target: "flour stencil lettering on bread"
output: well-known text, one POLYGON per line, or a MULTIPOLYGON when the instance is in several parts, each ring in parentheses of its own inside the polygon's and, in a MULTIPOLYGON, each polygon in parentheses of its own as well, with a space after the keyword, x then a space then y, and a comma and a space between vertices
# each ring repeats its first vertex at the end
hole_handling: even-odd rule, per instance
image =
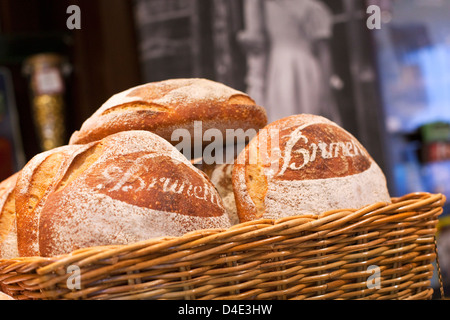
POLYGON ((326 211, 336 209, 356 208, 376 202, 391 202, 384 174, 366 150, 353 135, 326 118, 313 115, 301 114, 278 120, 266 126, 259 133, 240 154, 237 159, 233 171, 233 185, 238 211, 242 222, 263 217, 275 219, 300 214, 319 214, 326 211), (261 149, 271 137, 271 132, 277 132, 278 147, 261 149), (249 159, 254 159, 251 164, 249 159))
MULTIPOLYGON (((30 252, 45 256, 51 256, 66 253, 82 247, 111 244, 125 244, 157 237, 180 236, 187 232, 199 229, 226 228, 231 225, 221 199, 216 190, 205 174, 196 168, 166 140, 148 131, 130 130, 107 136, 103 139, 84 145, 71 145, 65 147, 78 149, 69 157, 62 157, 67 165, 61 166, 62 170, 55 170, 57 179, 48 188, 45 198, 40 199, 38 210, 34 212, 35 221, 31 224, 37 244, 24 244, 30 252)), ((26 172, 37 172, 26 168, 26 172)), ((27 180, 33 182, 33 175, 27 180)))

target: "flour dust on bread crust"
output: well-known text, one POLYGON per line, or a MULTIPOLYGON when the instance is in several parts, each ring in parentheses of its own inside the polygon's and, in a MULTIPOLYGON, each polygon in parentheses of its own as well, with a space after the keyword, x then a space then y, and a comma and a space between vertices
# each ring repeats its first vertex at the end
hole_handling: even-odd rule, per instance
POLYGON ((79 248, 90 246, 114 244, 126 244, 155 237, 180 236, 187 232, 200 229, 221 228, 229 228, 230 222, 221 199, 217 191, 204 173, 197 169, 179 152, 169 142, 150 132, 132 130, 111 135, 101 140, 85 145, 72 145, 79 150, 66 160, 67 164, 58 174, 58 179, 49 189, 39 210, 36 233, 38 234, 38 254, 42 256, 52 256, 67 253, 79 248))
POLYGON ((172 133, 177 128, 183 128, 190 131, 192 137, 194 137, 194 121, 202 121, 202 130, 205 131, 211 128, 216 128, 224 134, 226 129, 258 129, 267 124, 267 116, 264 108, 257 106, 253 100, 246 94, 220 83, 205 79, 197 78, 189 78, 187 79, 171 79, 137 86, 116 94, 109 99, 90 117, 83 123, 79 131, 74 132, 68 144, 82 144, 101 139, 111 134, 128 130, 146 130, 155 133, 174 144, 180 141, 172 141, 172 133))
POLYGON ((276 219, 288 216, 303 214, 316 214, 335 209, 354 209, 376 202, 391 202, 383 172, 356 138, 333 122, 320 116, 299 114, 275 121, 264 128, 259 133, 239 155, 233 169, 233 186, 238 212, 241 222, 260 218, 269 218, 276 219))
POLYGON ((19 173, 16 173, 11 176, 0 183, 0 259, 9 259, 18 257, 17 235, 14 191, 17 179, 19 173))
POLYGON ((47 198, 64 174, 75 157, 80 153, 90 148, 90 145, 75 145, 73 146, 63 146, 40 153, 36 155, 23 167, 18 176, 15 189, 15 202, 17 225, 17 237, 19 256, 40 256, 39 241, 39 228, 42 209, 47 198))

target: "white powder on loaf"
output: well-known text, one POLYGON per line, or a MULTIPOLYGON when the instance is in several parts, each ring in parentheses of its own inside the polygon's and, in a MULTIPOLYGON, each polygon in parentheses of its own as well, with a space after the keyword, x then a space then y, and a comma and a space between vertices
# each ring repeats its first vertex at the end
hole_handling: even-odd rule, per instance
POLYGON ((171 105, 181 101, 190 104, 196 101, 205 101, 226 102, 231 96, 239 94, 244 96, 245 94, 222 84, 213 82, 205 79, 183 79, 180 87, 170 91, 169 93, 162 97, 153 101, 155 103, 163 105, 171 105))
POLYGON ((330 210, 341 209, 357 209, 376 202, 390 203, 391 199, 383 172, 356 138, 333 122, 323 117, 313 115, 301 114, 280 119, 265 127, 247 146, 246 152, 241 152, 236 161, 233 176, 234 191, 240 218, 245 221, 258 218, 276 219, 303 214, 320 214, 330 210))
POLYGON ((0 259, 11 259, 19 256, 18 247, 17 236, 16 221, 13 222, 12 228, 0 245, 0 259))
MULTIPOLYGON (((152 87, 168 87, 173 86, 174 88, 170 90, 163 96, 157 99, 152 100, 151 102, 162 106, 176 107, 176 104, 182 102, 188 104, 193 104, 197 101, 208 101, 225 102, 234 95, 247 95, 242 92, 229 87, 220 83, 214 82, 210 80, 199 78, 194 78, 190 79, 172 79, 159 82, 150 83, 152 87)), ((131 94, 132 92, 138 89, 145 89, 149 84, 144 84, 126 90, 114 95, 106 101, 96 113, 100 114, 119 105, 135 102, 147 101, 140 96, 131 94)))
MULTIPOLYGON (((19 217, 19 219, 27 220, 27 229, 20 229, 21 224, 18 223, 18 236, 24 241, 31 239, 36 240, 29 243, 29 250, 35 254, 38 254, 39 250, 39 244, 37 240, 39 236, 40 213, 45 204, 45 200, 55 186, 58 181, 57 177, 62 177, 66 171, 70 162, 75 156, 89 148, 90 145, 67 145, 55 148, 35 155, 22 169, 18 177, 15 194, 20 194, 26 198, 31 198, 30 191, 33 184, 33 176, 38 169, 47 158, 54 154, 60 153, 64 155, 62 162, 58 166, 57 170, 51 178, 52 180, 42 196, 33 209, 33 213, 29 211, 21 214, 27 217, 19 217)), ((17 200, 16 202, 16 209, 17 207, 17 200)))
POLYGON ((72 180, 50 195, 46 201, 39 223, 39 253, 45 256, 63 254, 81 247, 114 244, 125 244, 162 236, 180 236, 189 231, 214 228, 230 228, 230 222, 216 189, 201 171, 195 167, 167 141, 147 131, 128 131, 112 135, 99 142, 101 149, 99 157, 72 180), (164 160, 163 166, 150 177, 146 175, 158 157, 164 160), (205 207, 211 209, 215 212, 203 212, 205 207), (192 211, 183 212, 184 205, 192 211), (149 208, 146 204, 138 205, 147 201, 151 203, 149 208), (170 171, 171 176, 165 176, 165 171, 170 171), (158 206, 158 201, 164 202, 162 206, 158 206))
MULTIPOLYGON (((286 180, 276 177, 286 169, 289 164, 292 146, 287 145, 284 152, 286 158, 284 164, 275 175, 266 173, 267 185, 267 192, 264 200, 265 212, 263 218, 276 218, 300 214, 319 214, 334 209, 359 208, 377 202, 384 202, 389 203, 391 200, 382 171, 362 147, 357 140, 353 138, 355 148, 371 162, 370 167, 362 172, 341 177, 332 177, 324 179, 298 180, 286 180)), ((291 126, 297 127, 291 134, 301 133, 303 129, 316 124, 327 124, 335 127, 339 130, 344 130, 326 118, 309 115, 302 115, 305 123, 299 126, 293 117, 286 120, 286 127, 291 126)), ((297 142, 300 138, 294 137, 293 141, 297 142)))
POLYGON ((122 134, 109 136, 108 148, 105 149, 103 154, 97 161, 98 164, 102 161, 109 160, 110 158, 139 152, 146 153, 151 153, 157 156, 169 156, 173 159, 184 163, 190 166, 190 162, 167 141, 156 135, 149 135, 147 131, 134 130, 133 134, 125 135, 122 134), (143 141, 148 141, 148 143, 143 143, 143 141))
POLYGON ((310 180, 295 180, 291 181, 283 180, 271 179, 268 184, 268 189, 265 199, 265 206, 266 210, 263 217, 266 218, 276 219, 287 216, 302 214, 320 214, 338 207, 344 209, 359 208, 371 204, 375 201, 379 201, 390 202, 390 197, 386 190, 385 184, 378 177, 381 173, 380 168, 373 162, 369 169, 364 172, 344 177, 310 180), (335 199, 339 199, 339 204, 335 203, 335 199), (364 190, 360 187, 364 185, 364 190), (302 190, 301 194, 298 190, 302 190))
POLYGON ((133 205, 110 197, 100 193, 94 193, 88 189, 82 189, 67 195, 65 200, 71 203, 79 203, 76 207, 68 207, 65 213, 72 218, 55 222, 51 235, 53 243, 57 243, 57 247, 51 249, 54 254, 62 254, 72 251, 74 247, 85 247, 107 244, 126 244, 157 237, 174 236, 180 236, 190 231, 205 228, 215 228, 219 226, 229 227, 229 218, 225 215, 217 217, 200 218, 171 212, 154 210, 133 205))

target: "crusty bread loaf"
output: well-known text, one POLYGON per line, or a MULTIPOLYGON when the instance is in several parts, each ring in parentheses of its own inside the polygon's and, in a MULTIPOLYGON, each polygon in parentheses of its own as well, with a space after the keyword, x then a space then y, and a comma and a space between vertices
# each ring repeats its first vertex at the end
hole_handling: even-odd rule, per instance
POLYGON ((18 256, 16 218, 14 190, 17 181, 18 173, 16 173, 11 176, 0 183, 0 259, 10 259, 18 256))
POLYGON ((225 138, 226 129, 259 129, 268 123, 265 109, 258 105, 246 94, 220 83, 205 79, 191 78, 189 79, 172 79, 144 84, 116 94, 109 99, 90 117, 83 123, 79 131, 74 132, 70 139, 69 144, 82 144, 101 139, 111 134, 128 130, 147 130, 157 134, 175 145, 181 141, 179 136, 172 138, 173 130, 181 128, 187 130, 192 140, 201 139, 202 144, 209 144, 211 141, 202 141, 203 133, 209 129, 218 129, 225 138), (201 121, 201 128, 195 130, 195 121, 201 121))
POLYGON ((317 214, 335 209, 358 208, 376 202, 391 202, 384 174, 363 146, 351 134, 328 119, 319 116, 300 114, 278 120, 266 126, 246 147, 239 155, 234 164, 232 179, 238 213, 241 222, 262 218, 278 219, 283 217, 304 214, 317 214))
POLYGON ((83 145, 68 145, 36 156, 23 169, 16 187, 16 205, 18 212, 18 238, 19 254, 26 256, 34 255, 53 256, 70 252, 76 249, 90 246, 114 244, 125 244, 156 237, 178 236, 193 230, 215 228, 229 228, 230 222, 217 191, 204 173, 197 169, 177 150, 169 142, 148 131, 132 130, 109 135, 103 139, 83 145))

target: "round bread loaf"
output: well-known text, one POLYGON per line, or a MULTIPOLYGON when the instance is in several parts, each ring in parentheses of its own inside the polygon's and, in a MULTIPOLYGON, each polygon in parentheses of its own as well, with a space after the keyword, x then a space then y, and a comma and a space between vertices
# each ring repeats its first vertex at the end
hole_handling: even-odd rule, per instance
POLYGON ((391 202, 383 172, 356 138, 333 122, 321 116, 301 114, 287 117, 273 122, 260 131, 239 155, 235 162, 232 177, 233 187, 239 218, 241 222, 262 218, 278 219, 284 217, 305 214, 318 214, 335 209, 346 209, 357 208, 377 202, 391 202))
POLYGON ((0 259, 10 259, 19 256, 18 252, 17 241, 16 215, 15 206, 14 191, 19 173, 14 174, 0 183, 0 259))
POLYGON ((191 138, 192 147, 200 139, 201 146, 211 143, 202 137, 207 129, 218 130, 225 139, 227 129, 258 130, 267 124, 267 116, 264 108, 258 105, 246 94, 220 83, 205 79, 193 78, 191 79, 173 79, 149 83, 128 89, 113 96, 109 99, 90 117, 83 123, 79 131, 74 132, 70 139, 69 144, 83 144, 98 140, 116 132, 131 130, 146 130, 155 133, 175 145, 187 136, 191 138), (186 135, 181 134, 172 136, 175 130, 180 128, 186 130, 186 135))
POLYGON ((131 130, 117 133, 100 140, 82 145, 68 145, 36 156, 23 168, 16 187, 16 198, 19 253, 23 256, 37 255, 46 256, 53 256, 70 252, 76 249, 91 246, 115 244, 125 244, 157 237, 180 236, 187 232, 200 229, 221 228, 229 228, 230 222, 218 192, 204 173, 193 166, 178 150, 165 140, 151 132, 131 130))

